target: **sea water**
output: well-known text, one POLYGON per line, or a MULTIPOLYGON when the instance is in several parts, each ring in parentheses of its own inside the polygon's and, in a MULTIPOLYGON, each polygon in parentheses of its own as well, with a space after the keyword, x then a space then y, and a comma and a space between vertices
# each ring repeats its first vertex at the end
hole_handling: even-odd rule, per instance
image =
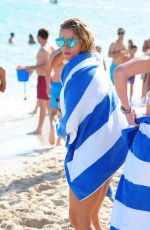
MULTIPOLYGON (((15 129, 16 125, 27 131, 24 126, 28 111, 32 109, 36 101, 36 86, 37 80, 35 72, 25 84, 17 81, 16 66, 21 65, 34 65, 36 54, 39 48, 39 44, 31 45, 28 44, 28 36, 31 32, 36 39, 38 28, 48 28, 50 32, 50 42, 55 46, 55 38, 58 37, 60 23, 66 19, 72 17, 80 17, 88 21, 92 28, 95 35, 96 44, 101 46, 103 55, 108 69, 111 62, 111 60, 108 56, 108 49, 111 42, 117 40, 117 28, 122 27, 126 30, 125 40, 132 39, 134 43, 138 46, 137 56, 142 54, 142 47, 144 40, 149 38, 150 33, 149 30, 150 0, 145 1, 139 0, 74 0, 59 0, 57 4, 53 4, 48 0, 4 0, 0 2, 0 65, 5 67, 7 75, 7 89, 4 94, 0 93, 0 153, 4 154, 8 148, 6 140, 16 138, 16 143, 22 129, 15 129), (15 40, 14 44, 9 44, 8 41, 11 31, 15 33, 15 40), (27 100, 24 100, 26 95, 27 100)), ((13 152, 20 151, 20 147, 16 147, 13 152)), ((12 142, 9 148, 11 153, 11 147, 15 142, 12 142)))

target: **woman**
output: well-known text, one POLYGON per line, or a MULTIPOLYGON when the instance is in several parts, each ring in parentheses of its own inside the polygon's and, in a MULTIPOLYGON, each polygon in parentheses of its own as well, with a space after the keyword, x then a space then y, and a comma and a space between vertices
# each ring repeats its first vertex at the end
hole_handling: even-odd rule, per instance
POLYGON ((4 92, 6 89, 6 75, 5 71, 1 66, 0 69, 0 92, 4 92))
POLYGON ((61 79, 63 87, 61 91, 60 100, 62 115, 57 127, 57 132, 59 136, 67 136, 67 153, 65 161, 65 168, 67 180, 70 188, 69 196, 70 206, 70 220, 73 226, 77 230, 103 230, 102 226, 99 220, 98 214, 108 188, 110 179, 115 171, 121 166, 125 159, 127 151, 125 143, 121 135, 121 129, 125 126, 125 122, 118 106, 117 99, 113 91, 112 85, 101 65, 97 62, 93 53, 95 49, 94 42, 94 38, 91 30, 88 24, 79 18, 74 18, 64 21, 60 28, 59 38, 56 39, 56 42, 61 51, 64 58, 68 62, 63 69, 61 79))
MULTIPOLYGON (((129 128, 124 131, 124 137, 129 147, 129 151, 126 160, 124 171, 120 179, 115 199, 112 215, 111 226, 110 230, 134 230, 132 229, 141 230, 149 230, 150 222, 150 159, 149 152, 150 154, 150 116, 146 117, 136 118, 136 114, 132 109, 129 102, 127 95, 127 83, 129 76, 135 75, 141 73, 145 73, 150 72, 150 56, 144 56, 139 58, 135 58, 128 62, 119 66, 115 71, 115 85, 116 89, 121 101, 122 105, 122 111, 126 117, 129 124, 136 125, 129 128)), ((148 99, 147 109, 150 109, 150 100, 148 99)))

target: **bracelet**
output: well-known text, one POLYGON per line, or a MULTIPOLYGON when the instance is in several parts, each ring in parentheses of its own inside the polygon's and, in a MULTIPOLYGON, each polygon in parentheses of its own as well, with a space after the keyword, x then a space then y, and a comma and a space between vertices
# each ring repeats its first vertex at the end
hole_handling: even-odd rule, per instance
POLYGON ((130 114, 132 110, 131 108, 127 109, 128 110, 124 109, 124 108, 121 104, 121 107, 120 108, 122 113, 126 115, 130 114))

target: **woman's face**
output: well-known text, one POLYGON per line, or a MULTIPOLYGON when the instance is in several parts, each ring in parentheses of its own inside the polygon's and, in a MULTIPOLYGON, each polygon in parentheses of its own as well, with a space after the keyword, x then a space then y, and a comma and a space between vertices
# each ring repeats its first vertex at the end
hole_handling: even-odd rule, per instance
MULTIPOLYGON (((76 42, 75 46, 73 48, 69 48, 66 42, 65 43, 63 47, 61 49, 64 59, 68 60, 68 61, 72 59, 74 57, 80 53, 81 49, 81 42, 79 41, 80 42, 76 42)), ((71 29, 62 29, 60 32, 60 36, 59 36, 60 38, 69 39, 71 38, 72 39, 74 38, 79 40, 77 36, 75 35, 71 29)))

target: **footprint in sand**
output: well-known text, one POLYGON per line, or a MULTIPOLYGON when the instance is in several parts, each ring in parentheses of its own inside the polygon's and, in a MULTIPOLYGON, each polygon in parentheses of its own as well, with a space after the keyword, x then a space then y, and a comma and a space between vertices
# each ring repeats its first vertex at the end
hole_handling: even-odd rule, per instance
POLYGON ((33 228, 41 229, 46 225, 50 224, 50 221, 48 219, 44 218, 40 218, 38 219, 37 217, 35 218, 30 217, 32 218, 27 218, 23 220, 22 221, 22 225, 25 225, 26 227, 33 228))
POLYGON ((59 199, 55 200, 52 200, 56 206, 63 206, 65 203, 63 200, 59 199))
POLYGON ((42 184, 35 186, 35 188, 36 192, 40 192, 45 191, 51 189, 51 185, 46 183, 42 183, 42 184))

